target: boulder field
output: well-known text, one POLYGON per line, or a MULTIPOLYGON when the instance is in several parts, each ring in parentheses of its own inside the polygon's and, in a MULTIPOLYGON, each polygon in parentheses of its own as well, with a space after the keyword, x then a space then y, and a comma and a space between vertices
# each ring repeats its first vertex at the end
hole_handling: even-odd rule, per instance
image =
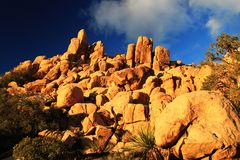
POLYGON ((218 159, 225 159, 232 158, 240 152, 239 148, 240 142, 240 118, 235 108, 228 99, 224 98, 220 93, 212 91, 202 91, 201 87, 206 77, 212 74, 212 69, 208 66, 185 65, 180 61, 170 61, 170 51, 162 46, 157 46, 153 49, 153 43, 152 39, 145 36, 138 37, 137 43, 128 45, 126 53, 113 56, 107 56, 105 52, 103 42, 97 41, 89 46, 85 30, 79 30, 78 37, 72 38, 66 52, 61 55, 57 55, 50 58, 43 56, 36 57, 35 60, 22 62, 19 66, 15 67, 13 71, 30 71, 36 80, 27 83, 21 86, 15 82, 9 83, 7 91, 11 94, 28 93, 47 95, 51 97, 51 101, 50 106, 65 110, 69 114, 68 130, 62 132, 45 130, 39 133, 39 136, 47 136, 54 137, 56 134, 58 139, 72 146, 75 140, 80 140, 83 144, 87 144, 97 138, 104 147, 104 142, 110 142, 115 146, 112 150, 121 152, 124 146, 128 144, 128 140, 131 135, 136 135, 139 130, 150 128, 155 129, 155 135, 156 143, 159 147, 172 149, 175 156, 184 159, 199 159, 203 158, 218 159), (79 131, 84 134, 79 136, 79 131))

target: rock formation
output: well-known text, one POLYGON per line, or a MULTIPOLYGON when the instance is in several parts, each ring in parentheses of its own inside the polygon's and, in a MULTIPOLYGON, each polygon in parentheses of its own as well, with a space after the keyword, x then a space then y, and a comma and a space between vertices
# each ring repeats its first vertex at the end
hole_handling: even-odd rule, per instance
MULTIPOLYGON (((156 129, 155 134, 157 145, 164 148, 172 147, 176 156, 186 159, 192 159, 201 158, 209 156, 213 159, 220 159, 231 158, 240 152, 238 149, 240 141, 240 120, 231 103, 221 95, 215 92, 200 91, 202 84, 207 76, 211 74, 211 70, 208 66, 198 67, 191 65, 184 65, 179 61, 170 61, 170 52, 165 48, 161 46, 157 46, 153 53, 153 44, 152 39, 145 36, 140 36, 136 44, 129 44, 127 50, 127 54, 119 54, 113 57, 107 56, 104 51, 104 45, 101 41, 88 45, 86 34, 84 30, 80 30, 77 37, 71 39, 70 45, 65 53, 49 58, 42 56, 37 57, 34 61, 25 61, 18 66, 13 70, 23 70, 30 71, 35 79, 21 86, 15 82, 9 83, 7 90, 10 94, 26 93, 50 95, 53 99, 49 106, 64 110, 69 116, 69 122, 68 131, 64 132, 56 132, 59 136, 61 141, 71 141, 70 144, 77 139, 84 143, 97 139, 102 145, 110 139, 110 142, 116 145, 115 150, 120 145, 128 143, 128 137, 137 133, 139 130, 151 127, 156 129), (113 135, 113 129, 116 124, 117 118, 117 127, 113 135), (76 138, 79 132, 84 134, 80 137, 76 138)), ((38 134, 42 136, 52 136, 55 132, 45 131, 38 134)))
POLYGON ((190 93, 184 94, 178 97, 172 102, 168 104, 164 110, 160 113, 155 122, 155 136, 157 145, 164 147, 173 147, 176 155, 181 158, 186 159, 196 159, 203 158, 207 155, 211 155, 211 159, 217 160, 230 158, 236 155, 238 151, 238 145, 240 142, 240 119, 235 108, 232 106, 231 102, 217 92, 203 91, 197 91, 190 93))

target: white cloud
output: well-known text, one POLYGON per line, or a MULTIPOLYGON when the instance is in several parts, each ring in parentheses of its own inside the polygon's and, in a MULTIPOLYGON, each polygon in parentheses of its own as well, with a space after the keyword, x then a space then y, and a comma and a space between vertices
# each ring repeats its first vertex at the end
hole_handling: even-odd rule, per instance
POLYGON ((216 14, 224 12, 229 12, 234 13, 236 14, 240 12, 240 5, 239 0, 189 0, 189 3, 191 7, 199 7, 206 8, 212 11, 214 15, 215 14, 216 14))
POLYGON ((234 17, 240 17, 240 5, 239 0, 100 0, 100 2, 96 3, 91 9, 93 20, 92 25, 100 31, 113 31, 120 34, 125 34, 128 40, 135 40, 138 35, 146 35, 150 36, 155 40, 161 40, 159 41, 167 40, 171 37, 175 37, 180 33, 196 24, 200 26, 193 26, 196 27, 207 27, 213 36, 223 31, 226 26, 230 27, 236 24, 234 17), (198 22, 200 18, 202 20, 198 22))
POLYGON ((219 33, 222 28, 222 24, 216 19, 214 18, 210 18, 206 24, 206 28, 207 26, 210 30, 210 32, 213 37, 219 33))
POLYGON ((208 15, 209 17, 207 21, 205 26, 208 28, 209 28, 210 32, 213 37, 220 33, 220 32, 224 31, 225 28, 230 27, 228 28, 233 28, 236 23, 236 20, 238 19, 234 19, 240 15, 240 5, 239 0, 189 0, 189 4, 192 9, 197 9, 203 12, 200 12, 200 13, 202 17, 203 16, 208 15))
POLYGON ((182 4, 181 0, 123 0, 115 1, 103 0, 97 4, 90 10, 93 11, 94 26, 101 30, 110 30, 125 34, 128 40, 135 40, 138 35, 147 35, 151 36, 155 39, 159 39, 168 38, 165 36, 174 35, 184 30, 191 22, 187 14, 187 10, 182 4))

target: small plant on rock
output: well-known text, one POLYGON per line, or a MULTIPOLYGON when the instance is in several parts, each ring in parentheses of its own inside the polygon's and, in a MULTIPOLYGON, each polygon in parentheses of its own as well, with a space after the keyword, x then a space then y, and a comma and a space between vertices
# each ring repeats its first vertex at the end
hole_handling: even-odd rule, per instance
POLYGON ((164 159, 163 156, 160 151, 158 147, 156 146, 154 134, 154 130, 152 129, 147 129, 146 131, 140 130, 138 134, 139 135, 133 136, 129 139, 131 140, 129 140, 132 145, 131 144, 131 148, 128 149, 133 156, 133 157, 137 157, 143 160, 160 160, 164 159))

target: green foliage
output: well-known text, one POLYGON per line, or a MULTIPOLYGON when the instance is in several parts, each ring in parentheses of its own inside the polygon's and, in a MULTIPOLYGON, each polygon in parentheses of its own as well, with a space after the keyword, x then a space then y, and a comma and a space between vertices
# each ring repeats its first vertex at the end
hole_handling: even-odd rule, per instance
POLYGON ((240 112, 240 51, 239 53, 238 49, 240 46, 240 42, 239 37, 235 36, 231 36, 224 33, 223 34, 217 37, 216 43, 213 43, 210 48, 208 53, 207 54, 207 58, 206 60, 208 65, 212 67, 213 71, 212 75, 208 76, 204 83, 203 84, 202 89, 207 90, 217 90, 223 93, 237 108, 240 112), (221 60, 218 62, 223 62, 221 63, 216 63, 212 62, 215 60, 221 60), (230 60, 230 61, 226 59, 227 58, 231 59, 230 60))
POLYGON ((208 61, 223 60, 223 58, 227 53, 228 51, 230 57, 235 59, 240 60, 240 58, 239 54, 237 50, 240 46, 239 36, 232 36, 225 34, 227 33, 223 33, 219 36, 218 36, 215 43, 212 43, 206 55, 206 60, 208 61))
POLYGON ((151 129, 147 129, 146 131, 140 130, 142 131, 139 131, 138 135, 134 136, 133 135, 130 139, 131 145, 132 143, 131 148, 128 149, 133 156, 134 157, 138 157, 143 160, 159 160, 163 159, 163 157, 160 151, 157 147, 155 143, 154 131, 151 129))
POLYGON ((43 138, 38 137, 32 139, 28 137, 27 137, 20 141, 20 143, 15 146, 13 150, 13 158, 16 159, 20 159, 35 160, 35 159, 39 160, 43 160, 50 159, 48 160, 62 159, 63 156, 68 154, 69 150, 62 142, 54 140, 55 139, 43 138))
POLYGON ((25 136, 30 136, 32 137, 37 135, 39 131, 46 129, 61 129, 61 124, 60 126, 61 121, 68 117, 60 110, 52 109, 47 110, 43 110, 44 103, 40 98, 34 98, 27 95, 9 95, 5 90, 1 89, 0 92, 0 143, 1 149, 0 147, 0 152, 10 148, 25 136))
POLYGON ((12 71, 8 73, 7 73, 0 77, 0 88, 2 88, 7 87, 8 83, 13 82, 11 81, 15 81, 19 86, 21 86, 27 82, 33 81, 34 79, 33 74, 29 71, 12 71))

